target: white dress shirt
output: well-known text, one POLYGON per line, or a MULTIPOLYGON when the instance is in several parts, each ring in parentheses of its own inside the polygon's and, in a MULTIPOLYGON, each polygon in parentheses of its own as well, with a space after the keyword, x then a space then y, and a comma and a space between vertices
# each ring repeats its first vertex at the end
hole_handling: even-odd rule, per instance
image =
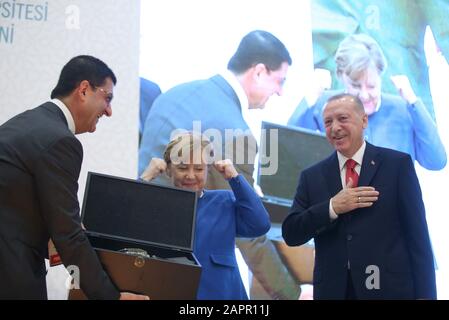
POLYGON ((75 125, 73 117, 71 114, 70 110, 67 107, 61 100, 57 99, 52 99, 51 102, 57 105, 63 113, 67 121, 69 130, 74 134, 75 134, 75 125))
MULTIPOLYGON (((344 155, 337 151, 337 154, 339 165, 341 181, 343 188, 346 188, 346 162, 349 158, 345 157, 344 155)), ((357 163, 354 169, 360 177, 361 166, 364 154, 366 147, 366 143, 364 140, 362 145, 357 152, 353 155, 352 159, 357 163)), ((335 212, 332 205, 332 198, 330 199, 329 208, 329 212, 331 220, 338 218, 338 216, 335 212)))

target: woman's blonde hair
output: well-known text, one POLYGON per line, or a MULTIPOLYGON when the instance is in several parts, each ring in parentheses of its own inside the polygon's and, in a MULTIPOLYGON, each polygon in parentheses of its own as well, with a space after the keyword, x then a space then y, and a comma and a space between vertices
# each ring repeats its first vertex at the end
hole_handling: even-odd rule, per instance
POLYGON ((353 80, 358 79, 365 70, 372 66, 375 66, 380 76, 387 69, 387 61, 379 45, 374 39, 367 35, 363 34, 354 34, 345 38, 340 44, 337 50, 334 58, 336 65, 336 73, 339 78, 344 74, 353 80))
POLYGON ((213 146, 211 142, 207 137, 200 133, 196 132, 188 131, 176 135, 167 145, 164 152, 164 159, 167 164, 178 163, 185 153, 188 152, 193 159, 194 164, 198 160, 200 161, 204 160, 202 155, 206 155, 209 159, 213 160, 214 155, 213 146), (202 147, 199 150, 198 147, 202 147))

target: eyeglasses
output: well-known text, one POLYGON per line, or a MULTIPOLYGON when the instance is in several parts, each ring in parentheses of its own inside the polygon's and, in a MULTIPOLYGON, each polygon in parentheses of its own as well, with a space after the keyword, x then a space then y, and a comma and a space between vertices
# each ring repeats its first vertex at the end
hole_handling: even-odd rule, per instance
POLYGON ((105 96, 105 99, 108 104, 110 104, 113 98, 113 94, 112 92, 108 92, 102 88, 97 87, 96 89, 97 89, 102 92, 105 96))
POLYGON ((113 98, 113 92, 108 92, 104 89, 99 87, 93 86, 91 83, 90 85, 93 89, 97 89, 103 93, 105 97, 105 99, 108 105, 110 104, 113 98))

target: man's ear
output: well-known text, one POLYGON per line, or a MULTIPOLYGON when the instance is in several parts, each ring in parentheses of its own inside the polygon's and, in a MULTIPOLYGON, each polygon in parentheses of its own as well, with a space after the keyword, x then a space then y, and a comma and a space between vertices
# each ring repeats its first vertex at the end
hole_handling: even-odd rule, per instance
POLYGON ((368 115, 366 114, 364 114, 363 119, 363 129, 366 129, 368 125, 368 115))
POLYGON ((84 81, 81 81, 77 89, 77 92, 84 97, 86 96, 86 92, 88 89, 90 85, 88 81, 86 80, 82 80, 84 81))
POLYGON ((265 65, 261 63, 259 63, 254 66, 254 75, 256 78, 260 77, 261 74, 267 70, 265 65))

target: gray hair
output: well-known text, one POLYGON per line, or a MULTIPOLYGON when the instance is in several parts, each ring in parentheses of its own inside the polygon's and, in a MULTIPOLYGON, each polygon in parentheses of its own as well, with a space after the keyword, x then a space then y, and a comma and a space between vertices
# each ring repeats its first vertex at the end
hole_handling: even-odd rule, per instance
POLYGON ((336 65, 336 73, 339 78, 344 74, 353 80, 358 79, 365 70, 372 66, 376 67, 380 76, 387 69, 387 61, 379 45, 374 39, 367 35, 363 34, 354 34, 345 38, 340 44, 337 50, 334 58, 336 65))
POLYGON ((355 110, 361 115, 365 114, 365 112, 363 104, 359 97, 348 93, 342 93, 329 97, 326 103, 325 108, 331 102, 341 100, 341 102, 351 103, 355 106, 355 110))
MULTIPOLYGON (((204 150, 209 157, 213 158, 214 156, 213 146, 210 140, 204 135, 198 132, 187 131, 179 134, 174 137, 167 145, 164 152, 164 159, 167 164, 171 164, 172 162, 177 163, 184 153, 190 153, 191 156, 194 156, 194 153, 199 151, 199 154, 195 154, 198 156, 202 156, 204 150), (196 146, 201 148, 199 150, 195 150, 196 146)), ((194 157, 194 163, 197 158, 194 157)))

